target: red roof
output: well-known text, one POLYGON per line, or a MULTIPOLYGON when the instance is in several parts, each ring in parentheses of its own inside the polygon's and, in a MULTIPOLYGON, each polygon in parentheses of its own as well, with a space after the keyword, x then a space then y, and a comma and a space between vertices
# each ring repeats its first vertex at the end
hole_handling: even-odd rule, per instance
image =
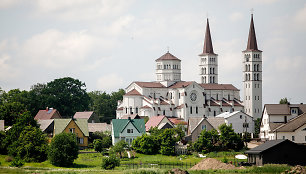
POLYGON ((205 89, 208 90, 232 90, 239 91, 238 89, 231 84, 198 84, 201 86, 205 89))
POLYGON ((211 37, 209 23, 208 18, 207 21, 206 30, 204 44, 203 53, 200 55, 215 54, 213 50, 212 42, 211 37))
POLYGON ((169 118, 170 121, 175 125, 182 124, 183 125, 187 125, 187 122, 181 119, 177 118, 169 118))
POLYGON ((178 106, 174 109, 180 109, 184 107, 184 104, 182 104, 178 106))
POLYGON ((125 108, 121 107, 116 110, 123 110, 125 108))
POLYGON ((256 37, 254 24, 253 19, 253 13, 251 16, 251 21, 250 26, 248 39, 247 48, 245 51, 261 51, 259 50, 258 50, 256 37))
POLYGON ((222 102, 222 106, 232 106, 223 100, 222 102))
POLYGON ((210 106, 220 106, 218 103, 212 100, 210 100, 210 106))
POLYGON ((146 129, 146 131, 150 131, 148 130, 152 127, 157 127, 161 121, 166 117, 164 116, 151 116, 150 118, 145 125, 146 129))
POLYGON ((239 106, 243 107, 243 105, 239 103, 235 100, 234 101, 234 106, 239 106))
POLYGON ((73 117, 73 118, 77 119, 81 118, 79 119, 88 119, 92 116, 94 112, 92 111, 86 111, 82 112, 76 112, 74 116, 73 117))
POLYGON ((141 94, 135 89, 132 90, 125 94, 125 96, 141 96, 141 94))
POLYGON ((51 109, 45 110, 39 110, 39 111, 35 117, 34 119, 37 120, 43 120, 50 119, 61 118, 61 116, 57 110, 55 109, 49 108, 51 109))
POLYGON ((169 88, 183 88, 188 86, 194 82, 188 82, 180 81, 182 82, 177 82, 170 86, 169 88))
POLYGON ((160 57, 161 58, 156 59, 156 61, 165 60, 175 60, 182 61, 170 53, 168 51, 167 53, 160 57))
POLYGON ((153 109, 147 105, 146 105, 140 108, 153 109))
POLYGON ((134 82, 139 86, 145 88, 165 88, 165 86, 158 82, 134 82))

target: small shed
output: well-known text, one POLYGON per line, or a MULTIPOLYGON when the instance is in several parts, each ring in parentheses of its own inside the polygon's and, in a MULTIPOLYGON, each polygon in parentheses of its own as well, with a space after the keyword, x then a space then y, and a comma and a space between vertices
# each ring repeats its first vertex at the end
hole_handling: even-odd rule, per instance
POLYGON ((264 165, 265 164, 278 164, 299 165, 306 165, 306 160, 305 156, 306 152, 306 146, 304 145, 297 144, 291 141, 286 139, 287 140, 274 140, 266 141, 265 143, 258 146, 245 152, 248 156, 248 162, 255 165, 260 166, 264 165))

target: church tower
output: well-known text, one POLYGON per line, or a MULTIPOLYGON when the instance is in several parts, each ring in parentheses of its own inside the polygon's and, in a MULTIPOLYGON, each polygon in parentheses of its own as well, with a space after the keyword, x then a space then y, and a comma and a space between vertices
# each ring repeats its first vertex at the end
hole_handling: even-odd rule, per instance
POLYGON ((245 113, 249 114, 249 115, 253 116, 254 120, 261 117, 262 107, 262 51, 258 49, 257 44, 255 31, 253 19, 253 13, 251 16, 251 20, 249 32, 248 39, 247 47, 245 51, 243 51, 243 69, 244 79, 243 83, 244 93, 244 105, 245 113))
POLYGON ((218 83, 218 55, 214 53, 212 43, 210 31, 209 22, 207 18, 206 32, 205 35, 203 53, 202 53, 199 55, 200 59, 199 67, 200 77, 200 83, 218 83))

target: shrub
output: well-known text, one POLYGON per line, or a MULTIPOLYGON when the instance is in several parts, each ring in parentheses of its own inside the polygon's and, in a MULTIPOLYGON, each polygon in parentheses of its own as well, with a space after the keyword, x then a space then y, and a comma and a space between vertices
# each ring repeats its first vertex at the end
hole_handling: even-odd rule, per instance
POLYGON ((10 166, 15 167, 20 167, 24 165, 24 163, 20 158, 16 158, 11 162, 10 166))
POLYGON ((108 170, 113 169, 117 166, 120 166, 120 159, 119 159, 114 155, 110 155, 112 156, 102 158, 102 168, 108 170))
POLYGON ((78 157, 78 146, 76 141, 76 137, 74 134, 68 133, 60 133, 53 138, 49 147, 48 154, 48 158, 53 165, 58 166, 64 166, 64 167, 72 165, 74 160, 78 157))
POLYGON ((10 162, 14 159, 10 156, 7 156, 5 159, 6 162, 10 162))
POLYGON ((155 140, 155 136, 151 135, 144 134, 141 136, 136 138, 132 143, 132 145, 133 149, 140 153, 147 154, 154 154, 158 153, 159 148, 158 141, 155 140))
POLYGON ((221 161, 224 163, 228 163, 228 160, 225 155, 221 161))
POLYGON ((103 143, 101 139, 95 139, 93 142, 95 151, 100 152, 104 151, 103 150, 103 143))
POLYGON ((122 140, 118 142, 111 148, 110 153, 117 154, 119 154, 120 158, 122 158, 122 154, 120 154, 126 150, 124 149, 128 147, 128 144, 123 140, 122 140))

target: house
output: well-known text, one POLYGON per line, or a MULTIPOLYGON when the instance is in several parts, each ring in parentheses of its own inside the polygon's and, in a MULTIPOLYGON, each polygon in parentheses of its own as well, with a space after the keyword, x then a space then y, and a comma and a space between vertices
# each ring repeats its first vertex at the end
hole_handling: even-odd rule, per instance
POLYGON ((276 133, 275 129, 282 125, 286 123, 290 120, 306 112, 306 104, 268 104, 264 105, 264 108, 261 119, 260 134, 260 138, 263 140, 275 140, 276 138, 276 133))
POLYGON ((128 115, 124 115, 120 118, 123 119, 128 119, 130 117, 132 119, 141 119, 141 117, 137 114, 132 114, 128 115))
POLYGON ((245 152, 248 156, 248 162, 255 165, 260 166, 264 165, 265 164, 279 164, 300 165, 306 165, 306 160, 305 156, 306 152, 306 146, 297 144, 289 140, 270 140, 252 149, 245 152))
POLYGON ((235 133, 242 134, 246 132, 253 134, 255 130, 254 128, 254 124, 253 117, 243 112, 239 111, 234 111, 236 112, 225 112, 216 116, 218 118, 224 118, 227 125, 232 125, 232 129, 233 128, 235 133))
POLYGON ((215 118, 211 117, 209 118, 193 117, 189 117, 187 131, 187 141, 191 141, 193 142, 197 141, 197 140, 200 135, 200 134, 204 129, 208 131, 214 129, 218 130, 218 128, 220 125, 225 123, 225 119, 223 118, 215 118))
POLYGON ((60 114, 56 109, 50 108, 47 107, 45 110, 39 110, 39 111, 34 118, 36 120, 40 120, 53 119, 57 119, 62 118, 60 114))
POLYGON ((88 123, 99 123, 100 121, 98 115, 97 115, 92 111, 85 111, 83 112, 76 112, 74 116, 73 117, 73 118, 78 119, 87 119, 88 123))
POLYGON ((151 116, 150 118, 145 125, 147 133, 151 128, 157 127, 158 129, 173 128, 174 126, 172 122, 165 116, 151 116))
POLYGON ((129 145, 131 145, 133 140, 145 133, 145 124, 143 119, 113 119, 111 123, 112 127, 112 144, 114 145, 118 142, 122 140, 126 141, 129 145))
POLYGON ((4 127, 5 129, 4 124, 4 120, 0 120, 0 131, 4 131, 5 130, 4 127))
POLYGON ((80 148, 84 148, 88 146, 88 139, 89 135, 87 119, 54 119, 54 131, 53 136, 54 136, 63 132, 70 133, 72 133, 76 135, 78 144, 80 148))
POLYGON ((306 144, 306 113, 304 113, 290 120, 286 123, 284 123, 275 128, 276 129, 271 130, 271 134, 274 134, 275 139, 288 139, 296 143, 306 144))
POLYGON ((49 119, 45 120, 37 120, 38 126, 39 124, 41 131, 42 129, 42 132, 46 133, 48 137, 51 137, 49 138, 53 137, 54 127, 54 119, 49 119))
POLYGON ((88 129, 90 134, 96 132, 102 132, 109 131, 110 133, 111 129, 111 125, 106 123, 88 123, 88 129))

